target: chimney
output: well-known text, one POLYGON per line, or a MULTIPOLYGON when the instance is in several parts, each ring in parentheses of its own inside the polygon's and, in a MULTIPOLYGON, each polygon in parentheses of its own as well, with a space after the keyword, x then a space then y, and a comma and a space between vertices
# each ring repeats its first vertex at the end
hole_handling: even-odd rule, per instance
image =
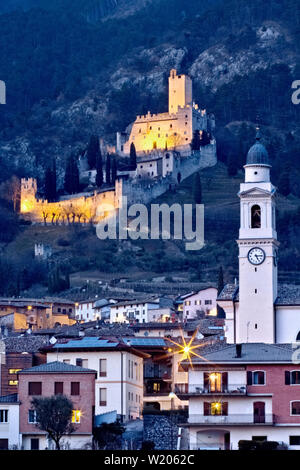
POLYGON ((234 357, 238 358, 241 358, 242 354, 242 344, 236 344, 236 356, 234 357))

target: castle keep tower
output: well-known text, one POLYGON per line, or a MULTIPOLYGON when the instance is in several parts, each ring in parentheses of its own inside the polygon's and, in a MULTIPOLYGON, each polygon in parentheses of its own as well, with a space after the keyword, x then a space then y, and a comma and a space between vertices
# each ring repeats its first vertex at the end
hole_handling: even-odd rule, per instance
POLYGON ((196 130, 209 132, 211 134, 214 128, 214 117, 208 116, 205 109, 200 109, 198 105, 193 103, 192 82, 191 78, 186 75, 182 74, 177 75, 176 69, 171 69, 169 77, 169 98, 168 111, 156 114, 153 114, 149 111, 144 115, 137 116, 135 122, 123 133, 117 133, 117 142, 116 149, 119 154, 125 155, 129 155, 131 144, 134 144, 137 153, 143 156, 146 153, 159 150, 161 151, 174 149, 180 152, 185 152, 189 153, 194 131, 196 130))
POLYGON ((241 184, 239 195, 240 199, 240 226, 238 243, 239 249, 239 305, 236 320, 236 343, 257 342, 275 343, 275 322, 274 305, 277 295, 277 251, 279 244, 277 240, 275 217, 275 203, 274 198, 276 190, 270 180, 270 165, 267 151, 260 141, 260 133, 258 130, 255 143, 248 152, 245 168, 245 182, 241 184))
POLYGON ((22 178, 21 180, 21 184, 20 207, 20 212, 23 213, 27 213, 32 212, 36 205, 37 183, 36 179, 32 178, 22 178))
POLYGON ((175 69, 170 70, 169 83, 169 114, 176 114, 178 110, 178 107, 186 107, 187 105, 192 106, 192 80, 186 75, 178 75, 175 69))

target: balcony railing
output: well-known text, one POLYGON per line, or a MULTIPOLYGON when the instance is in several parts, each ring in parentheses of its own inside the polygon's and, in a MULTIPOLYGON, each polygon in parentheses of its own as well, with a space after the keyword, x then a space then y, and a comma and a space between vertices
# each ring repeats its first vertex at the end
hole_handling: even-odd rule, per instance
POLYGON ((215 425, 230 424, 274 424, 275 419, 273 414, 267 414, 263 416, 259 416, 251 414, 231 414, 227 416, 223 415, 207 415, 209 416, 202 415, 189 415, 188 423, 195 424, 211 424, 215 425))
POLYGON ((215 394, 223 394, 242 395, 246 395, 247 391, 247 388, 245 384, 232 384, 217 386, 210 385, 204 386, 203 384, 199 385, 195 384, 189 384, 185 389, 185 390, 180 387, 175 387, 175 393, 183 393, 191 395, 215 394))

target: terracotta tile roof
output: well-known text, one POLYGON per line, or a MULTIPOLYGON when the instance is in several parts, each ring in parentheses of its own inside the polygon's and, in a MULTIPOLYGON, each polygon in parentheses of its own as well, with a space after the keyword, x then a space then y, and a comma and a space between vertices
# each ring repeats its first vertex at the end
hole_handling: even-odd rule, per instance
POLYGON ((38 374, 47 373, 98 373, 94 370, 90 369, 72 365, 73 364, 69 364, 62 362, 57 361, 53 362, 47 363, 21 370, 18 374, 25 374, 40 373, 38 374))

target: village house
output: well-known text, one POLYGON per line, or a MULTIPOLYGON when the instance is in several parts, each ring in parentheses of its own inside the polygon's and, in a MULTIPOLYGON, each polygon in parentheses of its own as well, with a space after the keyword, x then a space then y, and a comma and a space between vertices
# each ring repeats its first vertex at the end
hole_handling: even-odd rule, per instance
POLYGON ((46 337, 38 337, 30 335, 20 337, 12 336, 5 337, 0 342, 0 392, 0 396, 11 395, 18 392, 18 374, 22 369, 26 369, 46 362, 46 356, 39 351, 41 347, 49 343, 46 337))
POLYGON ((43 299, 17 298, 2 298, 0 301, 0 325, 5 326, 10 329, 15 330, 27 330, 28 328, 34 331, 43 328, 50 328, 62 325, 71 325, 75 323, 74 315, 75 307, 73 302, 62 299, 55 299, 47 298, 43 299))
POLYGON ((206 315, 217 315, 217 305, 216 301, 217 295, 217 289, 214 287, 208 287, 197 291, 199 292, 194 292, 181 296, 183 303, 183 321, 194 319, 202 312, 206 315))
POLYGON ((21 449, 21 438, 19 430, 19 405, 20 405, 17 394, 10 394, 12 395, 0 396, 0 450, 12 450, 21 449))
POLYGON ((90 337, 86 336, 82 338, 69 341, 65 343, 58 343, 51 347, 47 348, 47 361, 59 360, 67 364, 76 365, 96 370, 97 374, 95 382, 95 413, 96 417, 105 413, 116 411, 116 416, 123 421, 127 421, 141 417, 141 413, 143 402, 143 359, 149 356, 147 354, 132 347, 120 340, 114 339, 103 339, 99 337, 90 337))
POLYGON ((279 345, 259 343, 247 343, 242 345, 217 344, 207 352, 201 353, 201 357, 192 358, 192 368, 188 360, 182 363, 183 369, 189 372, 187 393, 178 393, 179 398, 189 400, 189 415, 188 422, 185 426, 189 428, 190 442, 190 449, 194 450, 199 449, 238 449, 240 440, 261 440, 283 442, 289 449, 300 450, 300 402, 299 398, 300 382, 300 369, 293 361, 293 350, 292 345, 279 345))
POLYGON ((85 448, 92 445, 92 435, 95 401, 95 382, 96 372, 93 370, 58 361, 54 361, 20 371, 18 374, 19 383, 18 392, 20 404, 20 431, 22 438, 22 445, 25 450, 40 450, 53 448, 53 442, 49 441, 45 432, 39 429, 36 425, 36 415, 31 403, 33 398, 46 397, 50 397, 54 395, 63 394, 69 398, 73 404, 73 409, 72 422, 75 428, 75 432, 63 438, 63 448, 80 449, 85 448))
POLYGON ((123 323, 129 323, 133 322, 142 323, 146 323, 150 321, 155 321, 155 318, 158 318, 158 310, 160 306, 158 300, 148 299, 141 299, 143 300, 122 301, 115 304, 111 306, 110 313, 110 323, 120 322, 123 323))

